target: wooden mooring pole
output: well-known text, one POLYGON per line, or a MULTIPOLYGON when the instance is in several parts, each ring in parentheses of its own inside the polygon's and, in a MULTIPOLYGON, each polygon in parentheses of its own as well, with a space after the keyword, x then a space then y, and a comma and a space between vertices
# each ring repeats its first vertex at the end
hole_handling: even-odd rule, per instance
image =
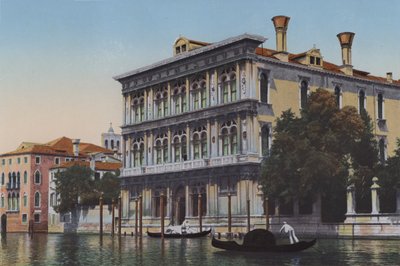
POLYGON ((112 199, 112 216, 111 231, 111 235, 114 236, 115 232, 115 201, 116 200, 112 199))
POLYGON ((138 200, 136 197, 135 202, 135 237, 137 237, 138 233, 138 200))
POLYGON ((232 194, 228 193, 228 231, 229 235, 231 232, 231 227, 232 219, 231 215, 232 217, 231 212, 231 195, 232 194))
POLYGON ((162 192, 160 195, 160 211, 161 227, 161 238, 164 239, 164 217, 165 219, 164 210, 164 195, 162 192))
POLYGON ((202 195, 200 194, 198 194, 198 208, 199 224, 199 232, 202 232, 202 195))
POLYGON ((119 196, 118 199, 118 236, 121 237, 121 230, 122 214, 122 203, 121 196, 119 196))
POLYGON ((143 219, 143 201, 142 196, 139 196, 139 205, 140 209, 139 214, 139 234, 142 238, 143 219))
POLYGON ((104 236, 103 235, 103 195, 101 195, 99 199, 100 215, 100 219, 99 224, 100 222, 100 229, 99 227, 100 233, 100 237, 104 236))

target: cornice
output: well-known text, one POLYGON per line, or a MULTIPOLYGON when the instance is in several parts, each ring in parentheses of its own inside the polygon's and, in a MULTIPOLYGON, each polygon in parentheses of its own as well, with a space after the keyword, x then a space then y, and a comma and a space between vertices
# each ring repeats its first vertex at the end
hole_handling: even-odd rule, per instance
POLYGON ((393 84, 380 82, 353 76, 345 75, 347 74, 336 73, 326 70, 319 68, 313 68, 305 65, 290 63, 292 62, 286 62, 280 61, 276 59, 255 55, 257 61, 260 62, 267 62, 272 64, 281 65, 286 67, 295 69, 299 69, 315 73, 326 75, 333 77, 339 78, 342 80, 347 80, 351 82, 355 82, 355 81, 364 83, 372 85, 376 85, 390 87, 397 89, 400 89, 400 86, 393 84))
POLYGON ((244 99, 230 103, 217 105, 206 108, 188 112, 182 114, 165 117, 158 119, 145 121, 141 123, 132 125, 126 125, 121 127, 123 135, 126 135, 139 132, 161 128, 169 127, 175 125, 179 125, 189 123, 195 123, 200 120, 215 119, 220 119, 224 117, 227 117, 233 113, 238 114, 242 112, 252 113, 256 114, 257 112, 258 101, 254 99, 244 99))
POLYGON ((132 71, 127 72, 123 74, 113 77, 115 80, 120 81, 125 78, 157 68, 166 65, 188 58, 192 57, 192 56, 201 54, 223 47, 236 43, 248 40, 257 44, 261 44, 267 40, 265 37, 258 35, 245 33, 245 34, 240 35, 229 38, 219 42, 215 43, 187 52, 181 54, 155 63, 132 71))

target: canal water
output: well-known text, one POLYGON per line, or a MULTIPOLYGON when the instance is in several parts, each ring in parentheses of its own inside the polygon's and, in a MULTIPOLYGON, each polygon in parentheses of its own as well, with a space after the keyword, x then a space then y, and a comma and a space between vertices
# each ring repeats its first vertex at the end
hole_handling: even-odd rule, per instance
POLYGON ((216 265, 220 266, 227 265, 400 265, 400 240, 353 240, 324 239, 318 240, 316 246, 308 250, 293 254, 262 254, 229 252, 216 249, 211 246, 211 241, 209 237, 198 239, 168 239, 162 240, 145 237, 141 240, 130 236, 122 237, 119 241, 118 237, 104 236, 102 240, 96 235, 87 235, 35 234, 32 240, 27 234, 10 234, 1 238, 0 265, 108 265, 216 265))

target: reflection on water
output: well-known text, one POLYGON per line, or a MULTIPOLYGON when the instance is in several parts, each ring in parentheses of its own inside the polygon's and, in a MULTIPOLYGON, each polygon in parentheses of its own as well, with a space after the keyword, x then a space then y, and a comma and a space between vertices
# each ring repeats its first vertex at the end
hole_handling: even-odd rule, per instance
POLYGON ((298 253, 290 254, 278 254, 236 253, 219 250, 212 247, 210 238, 194 239, 167 239, 163 241, 159 239, 127 237, 122 238, 107 236, 100 237, 95 235, 56 235, 36 234, 31 240, 27 234, 10 234, 1 236, 0 265, 132 265, 216 265, 220 266, 227 265, 397 265, 400 260, 400 240, 319 240, 314 248, 298 253))

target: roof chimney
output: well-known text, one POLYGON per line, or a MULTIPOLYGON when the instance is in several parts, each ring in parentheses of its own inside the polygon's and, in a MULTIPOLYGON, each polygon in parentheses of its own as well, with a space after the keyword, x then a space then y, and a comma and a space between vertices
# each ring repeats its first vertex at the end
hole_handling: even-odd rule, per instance
POLYGON ((273 22, 275 28, 276 34, 276 50, 279 52, 287 52, 287 39, 286 34, 288 25, 290 18, 291 17, 283 16, 276 16, 271 19, 273 22))
POLYGON ((79 147, 80 139, 74 139, 72 140, 73 148, 73 152, 74 156, 79 156, 79 147))
POLYGON ((342 54, 342 62, 341 71, 348 75, 353 75, 353 68, 352 63, 351 48, 355 33, 351 32, 343 32, 338 34, 337 35, 341 46, 342 54))
POLYGON ((392 72, 387 72, 387 82, 392 83, 393 81, 393 79, 392 72))
POLYGON ((96 162, 95 160, 95 156, 96 155, 92 154, 90 156, 90 162, 89 164, 92 171, 95 171, 95 166, 96 162))

